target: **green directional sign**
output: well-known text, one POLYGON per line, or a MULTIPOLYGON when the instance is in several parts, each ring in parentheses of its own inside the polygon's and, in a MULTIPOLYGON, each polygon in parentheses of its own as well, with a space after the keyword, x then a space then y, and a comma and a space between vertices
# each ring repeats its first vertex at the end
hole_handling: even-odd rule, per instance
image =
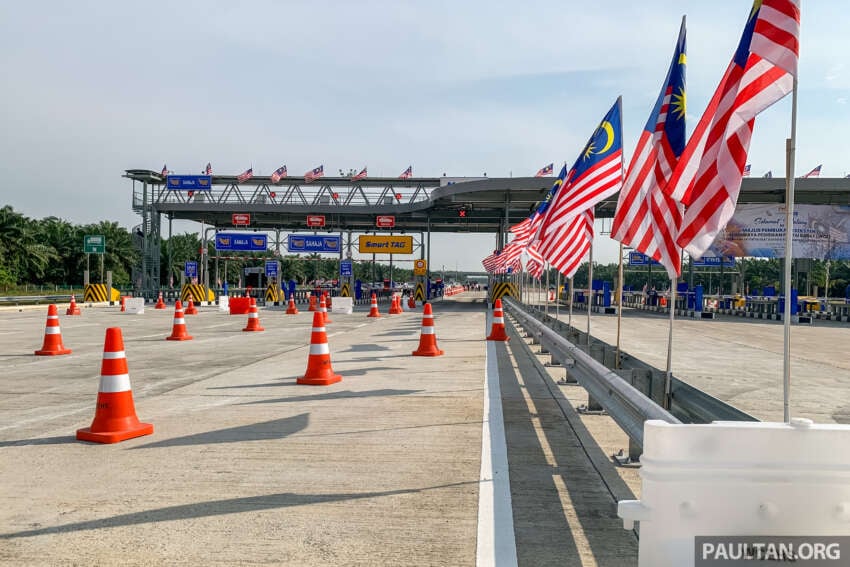
POLYGON ((93 253, 96 254, 105 254, 105 235, 86 235, 84 238, 84 253, 89 254, 93 253))

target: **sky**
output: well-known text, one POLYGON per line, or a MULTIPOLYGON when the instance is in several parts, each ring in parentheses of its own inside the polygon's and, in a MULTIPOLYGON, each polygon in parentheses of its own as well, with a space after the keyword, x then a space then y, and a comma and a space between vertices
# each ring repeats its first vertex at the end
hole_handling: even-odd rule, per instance
MULTIPOLYGON (((733 54, 752 4, 744 0, 542 1, 303 1, 59 2, 0 2, 0 68, 7 80, 0 94, 0 203, 35 219, 54 215, 78 224, 111 220, 130 229, 141 221, 131 208, 132 182, 121 177, 126 168, 196 173, 209 161, 217 173, 239 174, 252 164, 256 175, 268 175, 282 163, 297 174, 323 163, 328 172, 368 166, 370 175, 396 176, 412 163, 415 176, 530 176, 547 163, 572 163, 618 94, 623 96, 624 151, 629 159, 665 76, 683 14, 688 23, 687 118, 691 132, 733 54)), ((850 169, 850 137, 844 133, 850 117, 850 73, 845 62, 850 49, 846 3, 838 0, 802 1, 796 169, 799 175, 823 163, 822 177, 843 177, 850 169)), ((785 172, 785 140, 790 134, 790 95, 757 117, 749 161, 753 176, 785 172)), ((496 235, 432 235, 432 266, 480 271, 480 260, 493 250, 496 235)), ((611 222, 597 226, 593 260, 615 263, 618 245, 603 235, 611 222)), ((195 223, 175 223, 175 233, 200 230, 195 223)))

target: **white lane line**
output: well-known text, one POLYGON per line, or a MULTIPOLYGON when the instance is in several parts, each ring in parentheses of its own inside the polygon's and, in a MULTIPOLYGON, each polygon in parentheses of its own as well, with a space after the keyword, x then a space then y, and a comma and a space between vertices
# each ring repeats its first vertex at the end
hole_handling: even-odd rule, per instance
POLYGON ((477 544, 477 566, 513 567, 517 565, 515 537, 513 523, 506 441, 499 383, 498 368, 494 342, 487 341, 485 361, 485 387, 480 479, 479 484, 479 502, 477 544))

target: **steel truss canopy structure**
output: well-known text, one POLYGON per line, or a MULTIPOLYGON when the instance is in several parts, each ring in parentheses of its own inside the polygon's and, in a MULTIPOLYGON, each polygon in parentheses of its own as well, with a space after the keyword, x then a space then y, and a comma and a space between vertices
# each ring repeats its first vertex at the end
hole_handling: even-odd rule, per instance
MULTIPOLYGON (((165 215, 170 219, 195 221, 221 228, 233 228, 232 217, 233 213, 249 213, 251 218, 250 229, 265 230, 306 230, 306 215, 323 215, 327 218, 324 230, 361 232, 381 230, 376 227, 376 216, 391 215, 395 216, 394 232, 462 232, 499 233, 528 216, 550 188, 554 178, 522 177, 518 178, 456 177, 415 178, 404 179, 375 177, 354 181, 344 177, 324 177, 309 183, 301 177, 284 177, 275 185, 269 177, 255 176, 245 183, 238 183, 236 176, 214 175, 210 191, 167 190, 163 175, 151 170, 126 170, 124 177, 134 180, 133 207, 137 212, 149 211, 165 215)), ((850 178, 801 178, 796 180, 796 202, 807 204, 850 205, 850 178)), ((785 178, 744 178, 738 203, 784 203, 785 178)), ((612 218, 618 198, 614 196, 596 206, 596 218, 612 218)))

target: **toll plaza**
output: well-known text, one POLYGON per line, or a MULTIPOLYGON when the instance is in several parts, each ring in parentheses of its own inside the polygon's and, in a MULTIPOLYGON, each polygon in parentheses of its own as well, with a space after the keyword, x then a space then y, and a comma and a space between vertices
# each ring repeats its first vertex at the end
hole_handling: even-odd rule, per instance
MULTIPOLYGON (((686 317, 676 322, 672 388, 665 390, 664 362, 668 313, 622 304, 622 344, 614 346, 621 322, 588 300, 585 309, 507 278, 481 293, 450 285, 425 308, 419 298, 412 309, 394 293, 375 303, 345 305, 335 296, 325 318, 302 303, 297 314, 269 302, 235 315, 210 301, 194 316, 177 309, 155 309, 140 299, 132 310, 98 301, 83 305, 79 316, 48 315, 43 305, 0 309, 0 387, 6 393, 0 401, 0 562, 11 564, 193 564, 205 562, 322 565, 636 565, 644 541, 659 549, 693 547, 694 533, 724 535, 724 526, 753 530, 832 536, 845 533, 847 489, 850 366, 841 357, 847 325, 827 319, 795 328, 794 423, 770 425, 782 417, 780 322, 718 314, 712 321, 686 317), (104 445, 78 436, 104 419, 140 435, 104 445), (118 327, 124 336, 120 351, 107 337, 118 327), (737 484, 735 490, 718 491, 711 480, 737 484), (593 311, 593 334, 584 333, 586 312, 593 311), (34 350, 54 345, 54 356, 35 356, 34 350), (643 484, 642 466, 649 466, 654 484, 643 484), (732 462, 739 476, 725 479, 732 462), (782 467, 794 461, 793 479, 782 467), (127 413, 152 429, 135 426, 127 413), (113 393, 126 398, 116 407, 113 393)), ((428 192, 430 201, 458 197, 458 183, 428 192)), ((605 301, 604 285, 587 295, 605 301)), ((474 219, 476 204, 463 197, 474 219)))

